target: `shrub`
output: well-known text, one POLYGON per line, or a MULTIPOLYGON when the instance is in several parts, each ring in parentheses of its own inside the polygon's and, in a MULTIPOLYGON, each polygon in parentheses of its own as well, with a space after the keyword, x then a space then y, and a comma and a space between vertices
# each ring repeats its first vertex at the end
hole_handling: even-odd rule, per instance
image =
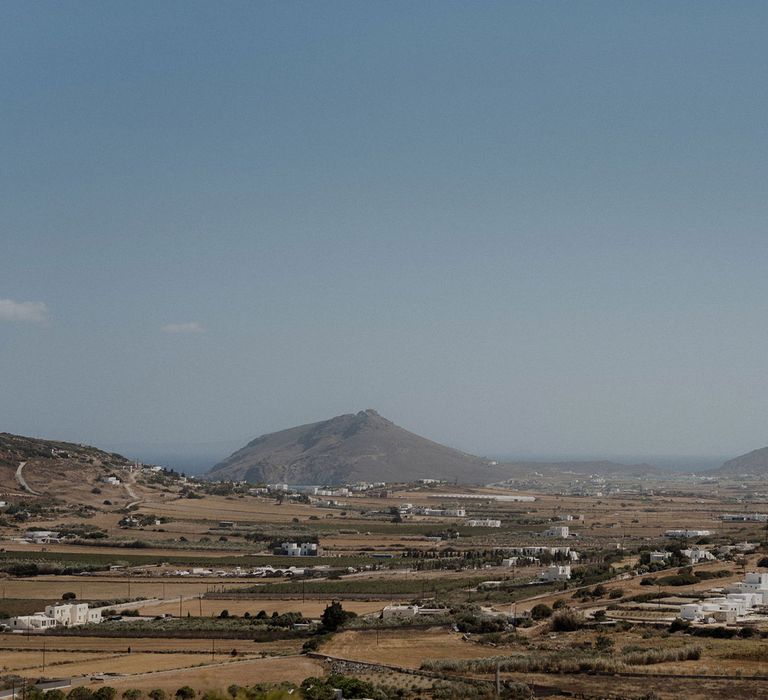
POLYGON ((357 617, 355 613, 343 610, 341 603, 337 601, 333 601, 330 605, 327 606, 321 616, 321 621, 324 628, 329 631, 335 631, 345 622, 353 617, 357 617))
POLYGON ((547 604, 539 603, 532 608, 531 613, 531 617, 535 620, 539 620, 547 618, 551 616, 553 611, 547 604))
POLYGON ((127 688, 122 694, 122 698, 125 700, 137 700, 142 696, 142 691, 138 689, 134 688, 127 688))
POLYGON ((188 685, 186 685, 177 689, 174 696, 180 700, 192 700, 196 695, 196 691, 188 685))
POLYGON ((152 690, 148 693, 148 697, 152 700, 166 700, 167 696, 166 692, 162 688, 157 688, 152 690))
POLYGON ((687 631, 691 628, 691 623, 681 618, 676 618, 672 622, 669 627, 669 632, 674 633, 678 631, 687 631))
POLYGON ((619 588, 615 588, 610 591, 609 596, 610 599, 617 599, 623 597, 624 593, 623 589, 619 588))
POLYGON ((584 624, 584 617, 579 613, 569 609, 565 609, 559 611, 553 615, 550 624, 552 631, 563 632, 574 631, 580 629, 584 624))
POLYGON ((67 696, 67 700, 92 700, 93 696, 93 692, 88 688, 84 686, 79 686, 70 690, 67 696))
POLYGON ((72 592, 65 592, 62 596, 62 600, 75 600, 77 596, 76 597, 76 593, 72 592))
POLYGON ((94 700, 115 700, 117 693, 116 689, 110 686, 102 686, 95 691, 93 695, 94 700))

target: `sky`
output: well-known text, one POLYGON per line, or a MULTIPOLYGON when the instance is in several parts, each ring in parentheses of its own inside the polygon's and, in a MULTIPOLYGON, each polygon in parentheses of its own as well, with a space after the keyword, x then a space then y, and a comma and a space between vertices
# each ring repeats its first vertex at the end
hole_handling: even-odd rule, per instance
POLYGON ((768 191, 767 4, 759 2, 295 2, 6 2, 0 8, 0 430, 146 453, 150 451, 222 456, 262 433, 370 408, 416 433, 480 455, 736 455, 768 444, 768 191))

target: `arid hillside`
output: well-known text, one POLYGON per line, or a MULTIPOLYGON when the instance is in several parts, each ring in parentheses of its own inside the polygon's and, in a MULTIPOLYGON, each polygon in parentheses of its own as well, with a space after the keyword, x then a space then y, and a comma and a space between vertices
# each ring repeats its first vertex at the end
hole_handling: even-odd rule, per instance
POLYGON ((7 495, 35 495, 75 502, 87 502, 94 499, 93 489, 98 488, 102 491, 101 498, 108 498, 112 495, 124 498, 124 490, 120 487, 102 483, 99 479, 130 463, 125 457, 85 445, 0 433, 0 492, 7 495))
POLYGON ((398 426, 371 409, 354 414, 345 414, 325 421, 296 427, 259 437, 215 466, 206 476, 211 479, 245 480, 252 483, 267 482, 285 482, 295 484, 339 484, 361 480, 371 482, 401 482, 424 478, 446 479, 469 483, 485 483, 499 477, 504 471, 482 459, 425 439, 398 426))

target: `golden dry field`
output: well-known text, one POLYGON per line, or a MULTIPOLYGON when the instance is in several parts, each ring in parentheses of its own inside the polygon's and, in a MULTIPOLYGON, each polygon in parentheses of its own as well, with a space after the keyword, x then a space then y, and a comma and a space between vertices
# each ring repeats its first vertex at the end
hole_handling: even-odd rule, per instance
MULTIPOLYGON (((304 657, 277 657, 251 660, 238 660, 179 671, 140 673, 124 677, 110 678, 108 683, 120 692, 127 688, 136 688, 146 692, 155 688, 163 688, 172 695, 179 686, 189 685, 201 692, 209 689, 224 690, 229 684, 250 685, 258 683, 273 683, 290 682, 298 684, 308 676, 323 676, 325 672, 323 665, 317 661, 304 657)), ((91 684, 94 689, 103 684, 91 684)))

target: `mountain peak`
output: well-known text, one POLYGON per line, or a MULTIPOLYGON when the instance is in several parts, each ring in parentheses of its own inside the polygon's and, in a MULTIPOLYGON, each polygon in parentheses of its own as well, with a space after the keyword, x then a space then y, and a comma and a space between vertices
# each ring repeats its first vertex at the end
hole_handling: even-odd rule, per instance
POLYGON ((213 479, 245 480, 252 483, 271 482, 298 484, 333 484, 367 481, 401 482, 421 478, 456 479, 467 482, 475 481, 483 464, 481 459, 428 440, 397 426, 373 409, 366 409, 353 414, 343 414, 330 419, 261 436, 216 465, 208 472, 207 477, 213 479))

